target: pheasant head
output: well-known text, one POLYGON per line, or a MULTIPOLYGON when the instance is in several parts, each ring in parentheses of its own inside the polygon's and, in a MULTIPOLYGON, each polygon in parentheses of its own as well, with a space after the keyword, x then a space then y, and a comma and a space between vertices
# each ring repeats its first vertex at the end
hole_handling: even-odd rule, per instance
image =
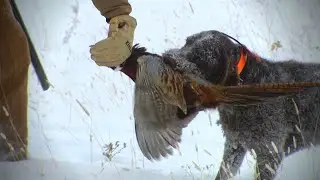
POLYGON ((121 64, 117 66, 111 67, 110 68, 116 71, 120 71, 127 75, 129 78, 135 82, 136 81, 136 77, 138 65, 138 58, 144 55, 156 55, 154 54, 147 52, 146 48, 142 47, 138 47, 140 46, 137 44, 133 46, 131 55, 121 64))

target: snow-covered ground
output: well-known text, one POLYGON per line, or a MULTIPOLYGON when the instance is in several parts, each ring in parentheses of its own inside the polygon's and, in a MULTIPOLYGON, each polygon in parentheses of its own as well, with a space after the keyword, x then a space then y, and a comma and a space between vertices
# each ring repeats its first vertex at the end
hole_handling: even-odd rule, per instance
MULTIPOLYGON (((218 169, 222 156, 224 139, 220 127, 215 124, 218 117, 216 111, 200 113, 184 132, 180 150, 170 157, 159 162, 150 162, 143 158, 135 139, 132 112, 133 83, 124 75, 106 68, 96 66, 90 59, 89 46, 107 35, 108 25, 92 4, 91 0, 17 0, 18 4, 39 54, 53 88, 43 93, 32 67, 30 68, 29 97, 29 148, 30 160, 11 163, 0 163, 0 180, 53 180, 140 179, 167 180, 198 179, 213 179, 218 169), (119 141, 118 153, 108 162, 103 154, 105 145, 119 141)), ((284 59, 293 58, 305 61, 320 62, 320 2, 316 0, 271 0, 267 1, 257 0, 208 0, 204 1, 170 0, 131 0, 133 15, 138 21, 135 38, 135 42, 147 47, 151 51, 160 53, 169 48, 183 46, 186 36, 205 30, 214 29, 222 31, 235 37, 250 48, 268 58, 284 59), (280 49, 271 52, 271 45, 278 41, 282 44, 280 49)), ((320 148, 314 148, 285 159, 277 178, 294 180, 307 179, 320 179, 320 148)), ((248 153, 236 179, 252 179, 254 160, 248 153)))

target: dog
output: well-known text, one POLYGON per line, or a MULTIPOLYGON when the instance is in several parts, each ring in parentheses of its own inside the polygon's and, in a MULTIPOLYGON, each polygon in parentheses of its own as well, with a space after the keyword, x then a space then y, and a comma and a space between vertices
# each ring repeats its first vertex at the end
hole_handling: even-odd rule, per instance
MULTIPOLYGON (((301 92, 297 93, 292 96, 283 96, 277 99, 273 102, 267 102, 249 106, 238 106, 221 104, 217 108, 219 114, 221 126, 226 139, 224 147, 223 159, 215 180, 222 179, 227 179, 233 176, 239 169, 243 161, 245 154, 249 151, 256 157, 257 163, 258 179, 273 179, 279 165, 283 158, 305 148, 319 144, 320 140, 320 88, 314 87, 301 92)), ((312 81, 316 81, 320 79, 320 64, 316 63, 305 63, 294 60, 287 60, 274 62, 256 55, 245 48, 248 52, 240 74, 235 73, 235 67, 228 64, 234 64, 239 65, 241 56, 244 46, 236 42, 232 41, 228 35, 218 31, 212 30, 201 32, 187 37, 185 45, 179 49, 174 49, 166 51, 163 56, 168 56, 174 58, 184 59, 195 64, 205 76, 207 80, 214 84, 221 84, 229 86, 242 84, 243 85, 266 83, 282 83, 312 81)))

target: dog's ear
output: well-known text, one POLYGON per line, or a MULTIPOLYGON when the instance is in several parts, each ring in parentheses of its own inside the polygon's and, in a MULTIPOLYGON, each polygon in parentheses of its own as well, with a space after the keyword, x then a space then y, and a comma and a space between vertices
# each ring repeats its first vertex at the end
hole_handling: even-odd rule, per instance
POLYGON ((242 45, 235 43, 234 42, 234 46, 232 46, 229 50, 229 54, 228 54, 236 63, 240 58, 241 54, 243 51, 244 50, 246 52, 245 46, 244 48, 242 45))

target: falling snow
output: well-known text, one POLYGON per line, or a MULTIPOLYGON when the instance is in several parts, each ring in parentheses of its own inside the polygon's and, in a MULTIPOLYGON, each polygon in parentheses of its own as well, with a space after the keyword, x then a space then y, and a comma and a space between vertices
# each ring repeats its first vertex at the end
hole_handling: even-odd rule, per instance
MULTIPOLYGON (((90 58, 89 46, 106 37, 108 28, 105 20, 94 7, 90 0, 57 0, 53 1, 35 0, 16 0, 37 49, 52 86, 49 91, 43 92, 32 67, 30 71, 29 92, 29 161, 0 163, 0 179, 11 180, 58 180, 62 179, 73 180, 119 179, 159 180, 212 179, 216 174, 222 158, 224 139, 221 128, 217 123, 218 115, 216 111, 202 111, 183 133, 180 149, 173 156, 158 162, 150 162, 145 159, 139 149, 135 138, 133 113, 133 83, 124 75, 104 67, 97 67, 90 58), (103 154, 105 146, 115 142, 127 145, 109 161, 103 154)), ((302 1, 298 0, 282 1, 268 1, 254 0, 250 1, 220 0, 192 1, 182 0, 130 0, 133 7, 132 15, 138 20, 134 43, 139 43, 153 52, 160 53, 169 48, 182 47, 187 36, 204 30, 215 29, 230 34, 256 52, 270 59, 286 59, 293 58, 305 61, 319 62, 320 53, 319 49, 320 29, 319 19, 320 15, 320 4, 318 0, 302 1), (274 42, 281 42, 281 48, 271 51, 274 42)), ((315 154, 320 152, 319 148, 312 148, 285 159, 279 170, 278 179, 320 179, 320 161, 315 154)), ((240 170, 236 175, 237 179, 252 179, 255 161, 253 156, 248 153, 240 170)))

